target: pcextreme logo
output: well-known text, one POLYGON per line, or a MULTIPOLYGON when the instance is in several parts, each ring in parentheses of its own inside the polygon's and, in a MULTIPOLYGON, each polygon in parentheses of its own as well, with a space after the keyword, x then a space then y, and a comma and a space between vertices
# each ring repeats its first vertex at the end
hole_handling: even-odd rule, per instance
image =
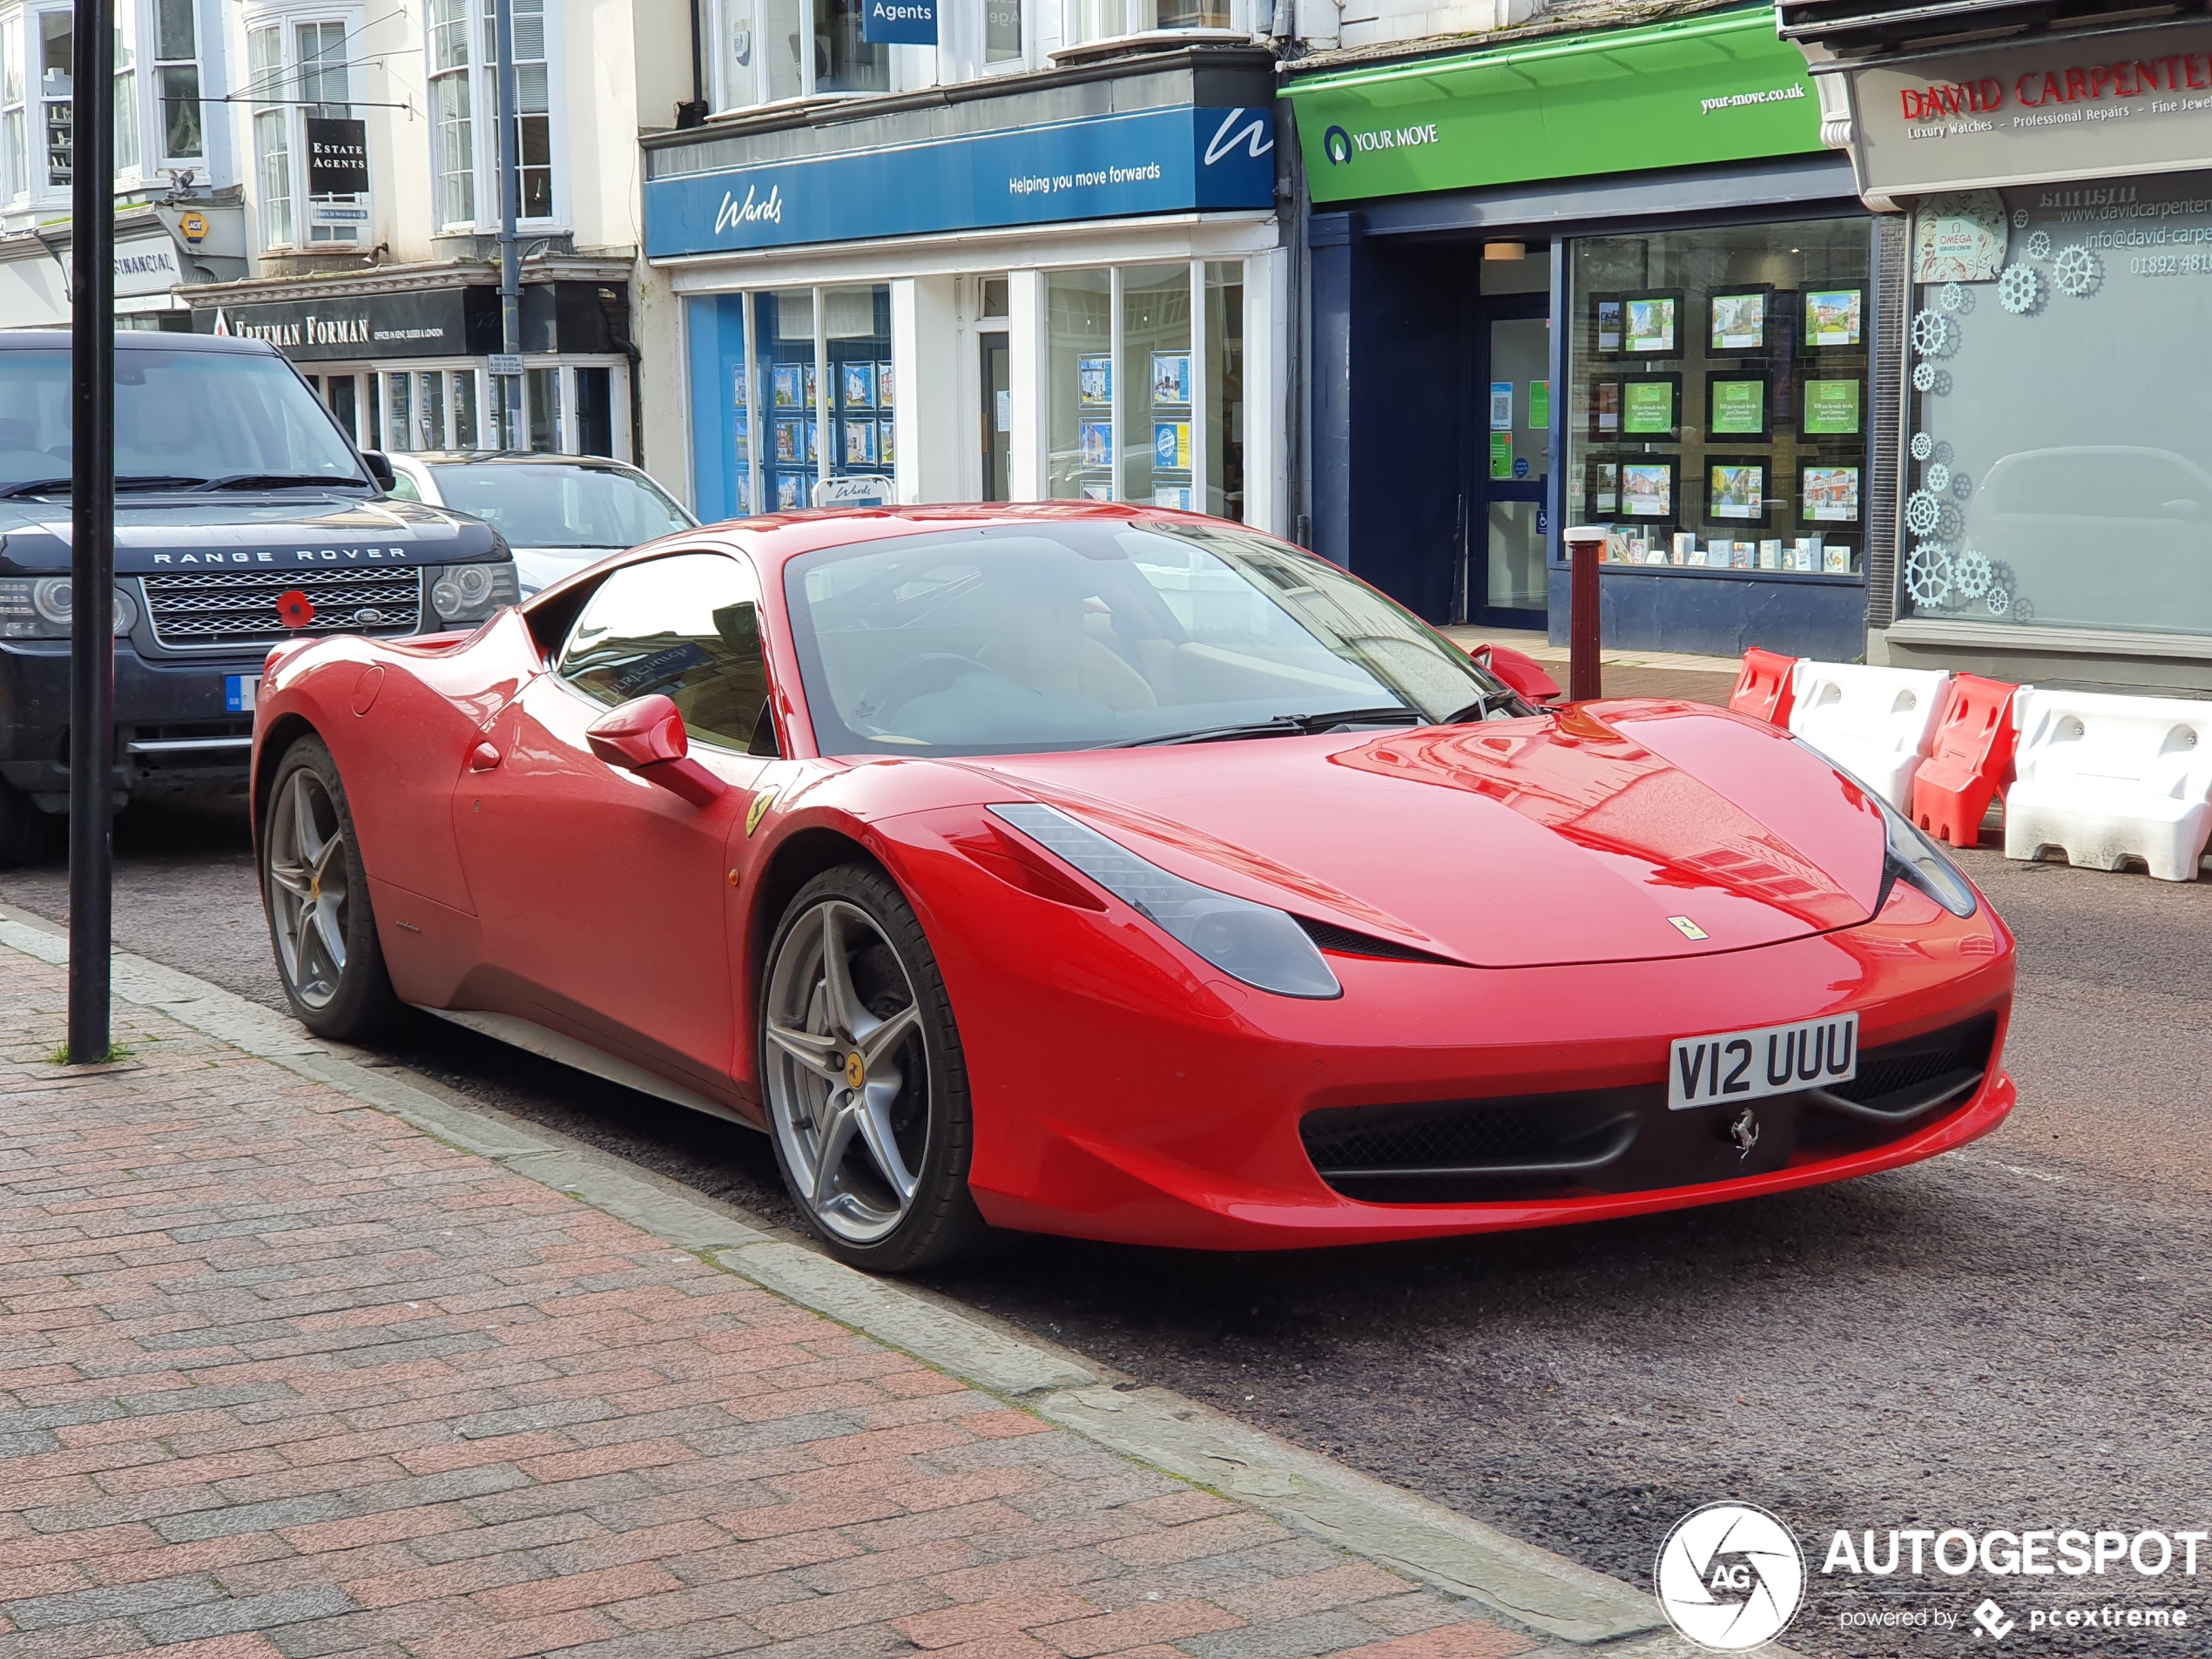
POLYGON ((1719 1501, 1698 1508, 1676 1524, 1661 1547, 1655 1568, 1655 1593, 1669 1622, 1687 1640, 1715 1652, 1737 1652, 1757 1648, 1777 1638, 1786 1628, 1803 1601, 1805 1565, 1793 1534, 1775 1516, 1754 1506, 1719 1501))

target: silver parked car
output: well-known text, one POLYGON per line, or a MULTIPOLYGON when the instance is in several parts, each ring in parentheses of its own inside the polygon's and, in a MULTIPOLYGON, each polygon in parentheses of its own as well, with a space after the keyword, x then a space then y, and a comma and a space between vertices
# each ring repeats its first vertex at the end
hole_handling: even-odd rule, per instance
POLYGON ((696 519, 644 472, 620 462, 595 456, 506 452, 416 452, 389 455, 395 478, 392 495, 457 509, 483 520, 497 529, 511 550, 524 598, 600 557, 695 525, 696 519))

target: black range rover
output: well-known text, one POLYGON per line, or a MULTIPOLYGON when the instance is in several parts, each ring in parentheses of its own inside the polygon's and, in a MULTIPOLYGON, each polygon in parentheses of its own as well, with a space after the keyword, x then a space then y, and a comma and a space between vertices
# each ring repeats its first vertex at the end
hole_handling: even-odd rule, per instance
MULTIPOLYGON (((264 341, 124 332, 116 336, 115 756, 120 799, 165 792, 239 793, 246 783, 255 695, 267 648, 300 633, 401 636, 474 625, 518 597, 514 563, 499 533, 476 518, 389 496, 390 467, 381 455, 362 455, 284 357, 264 341)), ((0 333, 0 866, 35 858, 45 842, 45 815, 66 813, 68 799, 71 486, 71 348, 66 333, 0 333)))

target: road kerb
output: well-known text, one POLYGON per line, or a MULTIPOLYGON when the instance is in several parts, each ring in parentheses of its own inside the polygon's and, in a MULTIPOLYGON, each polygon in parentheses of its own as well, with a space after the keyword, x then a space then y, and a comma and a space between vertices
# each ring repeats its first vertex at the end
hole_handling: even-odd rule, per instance
MULTIPOLYGON (((1597 1649, 1628 1659, 1686 1659, 1696 1650, 1669 1632, 1650 1595, 1157 1387, 1110 1386, 1073 1358, 974 1321, 894 1282, 874 1278, 745 1223, 735 1207, 701 1198, 610 1155, 415 1086, 398 1067, 360 1065, 262 1006, 172 968, 118 951, 113 957, 116 995, 399 1118, 413 1127, 611 1214, 788 1299, 1123 1454, 1231 1497, 1288 1525, 1452 1594, 1474 1599, 1520 1625, 1581 1651, 1597 1649)), ((0 904, 0 943, 57 966, 67 963, 67 939, 55 923, 0 904)), ((1769 1648, 1773 1659, 1795 1659, 1785 1649, 1769 1648)))

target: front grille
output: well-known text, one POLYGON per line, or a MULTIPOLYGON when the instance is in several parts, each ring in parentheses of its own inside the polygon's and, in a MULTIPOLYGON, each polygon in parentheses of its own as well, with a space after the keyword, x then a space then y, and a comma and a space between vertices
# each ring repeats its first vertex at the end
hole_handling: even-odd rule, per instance
POLYGON ((288 638, 341 633, 407 634, 418 631, 421 600, 421 574, 415 567, 377 569, 212 570, 205 573, 145 576, 142 579, 156 639, 168 646, 236 648, 273 645, 288 638), (288 627, 276 608, 279 597, 295 590, 306 596, 314 614, 303 627, 288 627))
POLYGON ((1798 1146, 1819 1144, 1824 1156, 1882 1144, 1919 1130, 1970 1094, 1986 1069, 1995 1035, 1995 1016, 1984 1015, 1924 1036, 1866 1049, 1852 1082, 1754 1102, 1762 1135, 1750 1154, 1739 1153, 1726 1131, 1740 1108, 1731 1104, 1669 1112, 1663 1082, 1623 1089, 1417 1103, 1324 1109, 1307 1114, 1298 1126, 1305 1149, 1325 1183, 1345 1196, 1376 1203, 1467 1203, 1594 1191, 1618 1193, 1696 1184, 1780 1169, 1798 1146))

